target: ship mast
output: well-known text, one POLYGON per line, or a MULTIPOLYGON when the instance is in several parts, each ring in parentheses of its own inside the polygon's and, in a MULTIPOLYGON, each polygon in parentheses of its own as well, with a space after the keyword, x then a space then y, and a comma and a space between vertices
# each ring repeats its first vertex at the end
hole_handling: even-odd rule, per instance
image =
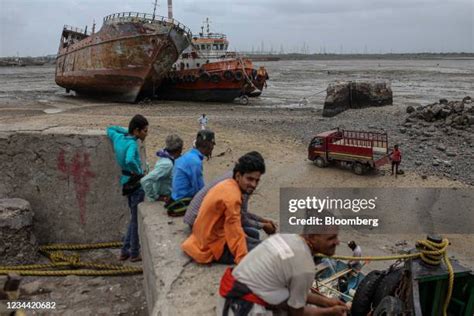
POLYGON ((155 18, 156 11, 157 5, 157 1, 159 0, 155 0, 154 4, 153 15, 153 21, 155 18))
POLYGON ((168 0, 168 17, 169 19, 173 19, 172 4, 172 0, 168 0))
POLYGON ((210 28, 210 22, 211 22, 207 16, 205 21, 203 21, 203 26, 201 26, 202 33, 204 36, 204 26, 206 26, 206 30, 207 32, 206 36, 209 36, 210 28))

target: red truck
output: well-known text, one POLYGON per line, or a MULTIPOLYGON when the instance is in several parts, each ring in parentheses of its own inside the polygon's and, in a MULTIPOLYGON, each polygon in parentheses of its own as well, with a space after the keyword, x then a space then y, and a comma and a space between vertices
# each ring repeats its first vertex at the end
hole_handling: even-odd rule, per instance
POLYGON ((322 168, 327 166, 331 162, 340 162, 351 165, 352 169, 356 174, 361 175, 372 169, 375 169, 389 162, 388 143, 387 133, 359 131, 342 130, 337 129, 318 134, 312 139, 308 149, 308 159, 315 162, 317 166, 322 168))

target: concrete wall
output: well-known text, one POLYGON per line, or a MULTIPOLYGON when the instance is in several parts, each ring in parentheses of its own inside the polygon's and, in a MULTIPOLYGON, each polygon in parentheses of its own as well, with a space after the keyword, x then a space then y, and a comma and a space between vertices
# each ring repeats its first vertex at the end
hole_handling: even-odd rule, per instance
POLYGON ((0 197, 21 198, 29 201, 35 214, 34 221, 34 231, 40 243, 59 242, 88 242, 119 241, 130 217, 126 199, 122 196, 119 182, 120 170, 115 161, 112 146, 104 131, 88 131, 59 128, 37 128, 30 127, 31 131, 10 131, 16 127, 1 126, 0 130, 0 197))
POLYGON ((182 218, 172 218, 168 217, 164 208, 159 202, 146 202, 140 204, 138 216, 139 232, 143 262, 145 291, 149 315, 180 315, 179 310, 169 302, 169 296, 172 291, 173 284, 181 274, 185 266, 191 259, 186 256, 181 250, 180 246, 182 242, 186 237, 189 230, 188 226, 184 224, 182 218))

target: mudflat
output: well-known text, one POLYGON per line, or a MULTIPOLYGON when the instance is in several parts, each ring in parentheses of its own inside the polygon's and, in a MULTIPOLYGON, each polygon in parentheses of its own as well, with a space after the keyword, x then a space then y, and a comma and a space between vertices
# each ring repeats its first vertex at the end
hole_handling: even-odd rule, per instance
MULTIPOLYGON (((413 133, 407 132, 404 124, 407 117, 406 109, 409 105, 420 106, 437 102, 441 98, 460 100, 474 92, 474 60, 326 60, 322 61, 284 61, 260 63, 269 70, 270 80, 261 97, 250 99, 250 105, 161 101, 153 100, 136 104, 120 104, 68 95, 54 83, 54 67, 0 68, 0 129, 13 124, 20 129, 32 127, 65 126, 96 129, 103 129, 110 124, 126 126, 133 115, 139 113, 146 116, 150 123, 149 136, 146 141, 148 163, 153 166, 156 160, 155 152, 163 146, 166 136, 174 132, 184 139, 186 148, 190 148, 199 126, 198 117, 205 112, 209 118, 208 127, 216 132, 216 145, 212 159, 204 162, 205 181, 209 181, 232 168, 239 156, 251 150, 260 151, 266 160, 267 170, 249 204, 250 211, 279 221, 279 187, 472 187, 474 183, 474 135, 471 127, 448 134, 436 129, 432 136, 426 137, 416 131, 431 128, 433 124, 412 126, 413 133), (360 130, 386 130, 391 145, 398 143, 403 153, 401 168, 406 173, 394 179, 386 166, 379 172, 357 177, 350 169, 333 167, 320 169, 307 160, 307 147, 312 135, 335 127, 360 130), (332 118, 322 118, 321 112, 328 83, 337 80, 384 79, 391 81, 395 104, 389 106, 346 111, 332 118), (447 156, 445 152, 436 148, 443 144, 454 152, 455 156, 447 156), (438 165, 432 164, 436 158, 438 165)), ((213 314, 213 307, 202 298, 214 300, 220 276, 216 274, 216 269, 195 265, 188 265, 173 289, 170 303, 182 306, 183 297, 190 303, 182 308, 183 313, 213 314), (189 287, 187 280, 192 280, 192 284, 207 284, 204 288, 189 287)), ((388 255, 400 250, 398 245, 413 246, 415 241, 426 236, 405 234, 401 235, 373 235, 343 230, 340 241, 357 240, 365 255, 388 255)), ((474 235, 448 235, 451 243, 448 251, 468 267, 474 267, 474 235)), ((384 268, 389 264, 385 262, 372 262, 367 269, 384 268)), ((79 304, 71 301, 63 309, 80 311, 79 304)), ((351 251, 342 243, 337 254, 346 255, 351 251)))

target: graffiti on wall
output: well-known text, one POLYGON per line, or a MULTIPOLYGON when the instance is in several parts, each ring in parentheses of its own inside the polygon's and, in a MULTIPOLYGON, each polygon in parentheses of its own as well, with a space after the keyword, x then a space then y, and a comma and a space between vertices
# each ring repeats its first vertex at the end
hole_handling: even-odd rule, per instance
POLYGON ((92 180, 95 176, 95 173, 90 170, 91 166, 90 161, 90 154, 85 152, 76 151, 69 162, 66 162, 66 152, 61 148, 57 158, 57 166, 60 172, 64 174, 69 179, 71 177, 74 185, 75 196, 78 204, 80 220, 81 224, 85 224, 86 220, 86 197, 90 191, 90 187, 92 180))

